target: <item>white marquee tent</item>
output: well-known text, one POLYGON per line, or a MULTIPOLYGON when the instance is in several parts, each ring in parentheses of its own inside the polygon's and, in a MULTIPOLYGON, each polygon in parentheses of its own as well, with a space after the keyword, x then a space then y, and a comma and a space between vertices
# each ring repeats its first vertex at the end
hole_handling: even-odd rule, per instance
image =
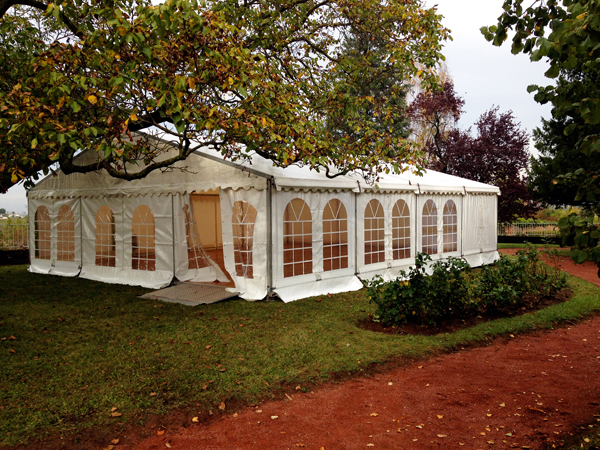
MULTIPOLYGON (((383 175, 376 186, 367 185, 362 178, 352 174, 330 179, 323 174, 300 167, 277 168, 257 155, 250 164, 231 163, 212 151, 202 151, 175 166, 187 169, 152 173, 144 179, 130 182, 112 178, 105 173, 77 174, 50 176, 38 183, 29 193, 31 271, 156 288, 167 286, 174 280, 220 284, 247 300, 259 300, 276 293, 285 302, 316 295, 361 289, 361 279, 369 279, 378 274, 390 280, 413 264, 416 252, 428 252, 434 260, 451 256, 462 257, 473 266, 491 263, 498 258, 496 225, 499 188, 428 170, 422 178, 411 173, 383 175)), ((79 156, 84 163, 97 156, 90 150, 79 156)))

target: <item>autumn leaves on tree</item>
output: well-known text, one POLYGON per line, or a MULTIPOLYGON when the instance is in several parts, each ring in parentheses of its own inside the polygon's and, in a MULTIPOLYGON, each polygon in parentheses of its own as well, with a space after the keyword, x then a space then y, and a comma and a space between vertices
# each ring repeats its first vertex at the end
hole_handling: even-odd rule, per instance
POLYGON ((373 178, 381 170, 416 160, 417 151, 402 133, 389 133, 399 122, 392 110, 395 96, 402 102, 402 89, 388 89, 386 102, 362 89, 363 80, 381 78, 382 69, 409 79, 419 77, 430 89, 435 83, 442 42, 449 36, 434 8, 426 8, 421 0, 301 0, 219 1, 171 0, 156 6, 145 0, 116 0, 109 3, 93 0, 61 0, 51 3, 11 0, 0 0, 0 80, 0 188, 4 190, 22 180, 31 180, 57 166, 66 173, 105 170, 113 176, 126 179, 142 178, 153 170, 168 168, 201 147, 210 146, 232 160, 257 153, 282 166, 300 164, 319 169, 331 169, 330 176, 356 169, 373 178), (361 58, 342 44, 352 34, 377 45, 361 58), (130 139, 137 130, 161 136, 174 144, 168 156, 152 145, 152 139, 130 139), (83 148, 96 150, 99 158, 91 165, 78 165, 73 159, 83 148), (346 114, 343 127, 328 126, 341 110, 346 114), (34 7, 17 9, 19 2, 34 7))
POLYGON ((472 136, 471 129, 465 131, 458 128, 457 123, 461 115, 464 101, 455 91, 452 83, 447 80, 442 90, 421 92, 410 106, 409 111, 421 135, 414 138, 423 143, 425 165, 434 170, 497 186, 501 189, 498 206, 498 221, 507 222, 519 217, 528 217, 537 210, 537 206, 528 194, 525 173, 529 157, 527 149, 528 137, 526 133, 515 120, 511 111, 501 113, 496 106, 482 114, 476 123, 476 136, 472 136))

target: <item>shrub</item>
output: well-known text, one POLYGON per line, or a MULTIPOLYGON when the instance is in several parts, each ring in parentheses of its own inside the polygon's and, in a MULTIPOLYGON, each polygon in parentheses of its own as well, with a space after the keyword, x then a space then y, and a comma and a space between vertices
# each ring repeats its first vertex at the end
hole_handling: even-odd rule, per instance
POLYGON ((386 283, 378 276, 367 284, 370 302, 377 304, 375 316, 387 326, 411 323, 422 325, 435 325, 445 320, 461 316, 501 310, 514 310, 526 305, 531 306, 545 296, 551 296, 566 285, 566 277, 553 269, 540 262, 537 248, 530 246, 525 250, 520 250, 515 261, 503 256, 492 266, 485 266, 474 272, 467 263, 460 259, 451 257, 444 261, 437 261, 431 265, 431 275, 427 276, 427 266, 431 259, 429 255, 417 254, 414 267, 410 268, 409 274, 402 270, 398 279, 386 283))
POLYGON ((465 275, 470 272, 470 266, 465 262, 457 258, 449 258, 445 261, 437 261, 431 267, 433 272, 429 277, 426 270, 431 257, 424 253, 418 253, 415 260, 415 266, 410 268, 408 275, 405 271, 400 271, 400 277, 390 282, 385 282, 378 276, 367 284, 370 301, 379 305, 375 314, 385 325, 397 325, 406 323, 433 324, 440 320, 454 316, 469 308, 465 303, 468 298, 468 282, 465 275))

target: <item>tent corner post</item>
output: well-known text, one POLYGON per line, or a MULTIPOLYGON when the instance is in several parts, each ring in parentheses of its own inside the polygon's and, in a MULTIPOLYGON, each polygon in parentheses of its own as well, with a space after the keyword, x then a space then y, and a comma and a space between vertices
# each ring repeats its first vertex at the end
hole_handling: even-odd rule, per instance
POLYGON ((172 236, 171 234, 172 242, 172 262, 173 278, 172 280, 176 278, 176 242, 175 237, 176 233, 175 226, 175 221, 174 194, 171 194, 171 208, 172 236))
POLYGON ((272 211, 272 202, 273 198, 272 194, 273 184, 273 178, 269 177, 267 180, 267 190, 266 194, 267 198, 267 251, 268 255, 267 260, 267 301, 273 297, 273 267, 272 260, 274 256, 273 253, 273 227, 272 220, 273 216, 272 211))

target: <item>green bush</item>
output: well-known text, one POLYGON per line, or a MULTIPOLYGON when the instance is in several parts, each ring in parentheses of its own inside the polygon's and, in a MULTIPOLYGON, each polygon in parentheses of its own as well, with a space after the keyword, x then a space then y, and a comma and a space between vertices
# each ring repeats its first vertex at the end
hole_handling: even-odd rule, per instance
POLYGON ((454 316, 469 308, 465 303, 468 299, 468 282, 466 277, 470 270, 470 266, 465 262, 457 258, 449 258, 445 261, 437 261, 431 266, 433 271, 430 277, 426 272, 427 264, 432 258, 426 253, 418 253, 415 260, 415 266, 410 268, 410 272, 401 271, 398 279, 385 283, 379 275, 367 284, 370 302, 376 303, 378 307, 375 315, 386 325, 398 325, 406 323, 434 324, 440 320, 454 316))
POLYGON ((553 294, 564 287, 567 277, 541 263, 536 248, 531 245, 528 249, 519 251, 514 261, 503 255, 493 266, 485 266, 476 271, 471 270, 469 264, 460 259, 451 257, 446 260, 434 262, 431 266, 431 275, 427 275, 427 265, 431 260, 431 256, 421 253, 416 256, 415 266, 410 268, 409 274, 402 270, 396 280, 386 283, 379 276, 367 283, 370 302, 377 304, 376 318, 387 326, 413 323, 421 325, 436 325, 443 321, 467 315, 478 314, 500 310, 513 310, 537 302, 542 298, 553 294))

